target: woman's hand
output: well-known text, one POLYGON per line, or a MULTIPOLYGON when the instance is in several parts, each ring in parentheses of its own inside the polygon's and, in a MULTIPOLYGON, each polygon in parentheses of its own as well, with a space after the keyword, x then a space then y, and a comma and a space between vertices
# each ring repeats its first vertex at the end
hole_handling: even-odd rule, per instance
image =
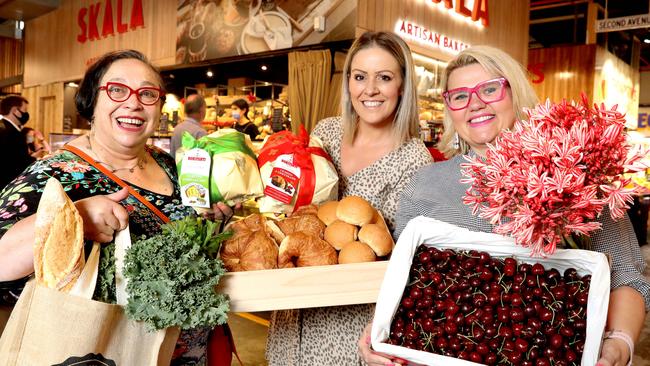
POLYGON ((233 215, 235 210, 241 208, 240 202, 233 207, 231 207, 222 202, 212 203, 212 212, 207 212, 202 214, 203 218, 213 221, 217 221, 228 222, 233 215))
POLYGON ((608 338, 603 341, 600 358, 595 366, 625 366, 633 355, 630 355, 629 348, 625 342, 619 339, 612 338, 608 338))
POLYGON ((126 228, 129 222, 128 212, 119 202, 127 198, 129 194, 128 189, 124 188, 112 194, 94 196, 74 202, 83 220, 84 232, 84 237, 89 240, 105 243, 112 241, 115 232, 126 228))
POLYGON ((371 331, 372 325, 370 322, 365 328, 358 342, 358 350, 359 354, 364 362, 371 366, 378 365, 378 366, 401 365, 406 365, 408 362, 402 360, 396 359, 393 357, 372 351, 370 347, 371 347, 371 331))

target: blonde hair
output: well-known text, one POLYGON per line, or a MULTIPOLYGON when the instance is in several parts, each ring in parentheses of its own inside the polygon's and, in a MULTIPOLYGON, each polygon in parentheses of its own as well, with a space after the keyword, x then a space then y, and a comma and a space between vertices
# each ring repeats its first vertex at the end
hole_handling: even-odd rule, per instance
MULTIPOLYGON (((456 57, 449 62, 442 77, 441 84, 443 91, 447 91, 447 84, 450 74, 455 70, 473 64, 479 64, 489 73, 497 77, 504 77, 508 82, 512 97, 512 103, 517 120, 525 120, 527 116, 522 108, 531 108, 538 102, 538 98, 527 77, 522 65, 505 52, 491 46, 474 46, 460 52, 456 57)), ((456 132, 448 108, 445 108, 443 121, 444 132, 437 146, 448 158, 460 154, 467 154, 471 147, 459 136, 459 147, 455 149, 454 144, 456 132)))
POLYGON ((391 54, 397 62, 400 68, 402 81, 401 92, 393 124, 393 133, 396 147, 418 135, 418 120, 417 97, 414 66, 409 46, 398 36, 389 32, 366 32, 354 41, 346 57, 343 73, 344 77, 342 85, 341 103, 342 117, 344 132, 344 141, 351 143, 354 139, 357 132, 359 117, 352 104, 349 88, 349 79, 351 75, 351 62, 359 51, 374 47, 380 48, 391 54))

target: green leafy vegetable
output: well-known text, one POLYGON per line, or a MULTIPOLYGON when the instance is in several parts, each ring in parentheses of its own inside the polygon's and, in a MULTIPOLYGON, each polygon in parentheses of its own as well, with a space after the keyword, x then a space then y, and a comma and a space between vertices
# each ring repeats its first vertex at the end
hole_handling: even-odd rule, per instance
POLYGON ((227 239, 232 234, 228 233, 216 234, 218 224, 192 216, 163 226, 162 234, 134 242, 126 254, 124 274, 128 281, 126 289, 128 297, 126 312, 130 318, 147 323, 151 329, 160 329, 175 326, 185 329, 222 324, 226 322, 229 309, 228 300, 224 295, 216 293, 215 288, 220 278, 225 272, 222 261, 217 257, 221 242, 227 239))

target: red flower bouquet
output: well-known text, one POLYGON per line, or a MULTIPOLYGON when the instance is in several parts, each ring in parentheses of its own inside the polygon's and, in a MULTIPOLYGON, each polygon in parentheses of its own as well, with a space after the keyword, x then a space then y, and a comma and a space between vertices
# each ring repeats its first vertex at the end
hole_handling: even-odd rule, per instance
POLYGON ((611 218, 618 219, 624 215, 636 188, 628 188, 629 180, 623 177, 623 173, 645 170, 646 166, 642 161, 646 154, 640 150, 632 151, 626 140, 624 115, 614 108, 606 109, 604 105, 591 107, 584 93, 581 103, 563 101, 558 104, 547 102, 527 111, 530 120, 516 122, 513 131, 503 131, 487 151, 486 157, 467 156, 468 163, 462 164, 464 178, 461 182, 471 184, 462 202, 473 206, 473 213, 494 223, 496 233, 513 236, 518 245, 531 247, 533 256, 552 254, 559 243, 575 234, 585 236, 602 226, 596 219, 607 205, 611 218))

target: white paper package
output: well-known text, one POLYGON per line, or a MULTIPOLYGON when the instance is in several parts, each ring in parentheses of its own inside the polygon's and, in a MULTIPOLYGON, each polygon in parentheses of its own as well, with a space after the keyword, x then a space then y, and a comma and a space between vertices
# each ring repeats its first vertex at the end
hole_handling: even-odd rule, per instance
POLYGON ((376 351, 404 359, 415 364, 453 366, 476 365, 476 363, 383 343, 389 336, 391 323, 399 305, 408 280, 412 260, 418 246, 423 244, 443 249, 452 249, 484 251, 497 258, 514 257, 518 262, 532 263, 539 262, 546 268, 555 268, 562 273, 568 268, 574 267, 580 276, 592 274, 587 309, 587 333, 581 365, 592 366, 596 364, 600 350, 600 346, 607 316, 610 288, 610 271, 606 256, 601 253, 583 250, 569 249, 559 249, 548 258, 531 258, 529 249, 514 244, 514 239, 491 233, 475 232, 433 219, 420 216, 410 221, 401 235, 393 252, 385 273, 378 297, 371 334, 372 348, 376 351))

